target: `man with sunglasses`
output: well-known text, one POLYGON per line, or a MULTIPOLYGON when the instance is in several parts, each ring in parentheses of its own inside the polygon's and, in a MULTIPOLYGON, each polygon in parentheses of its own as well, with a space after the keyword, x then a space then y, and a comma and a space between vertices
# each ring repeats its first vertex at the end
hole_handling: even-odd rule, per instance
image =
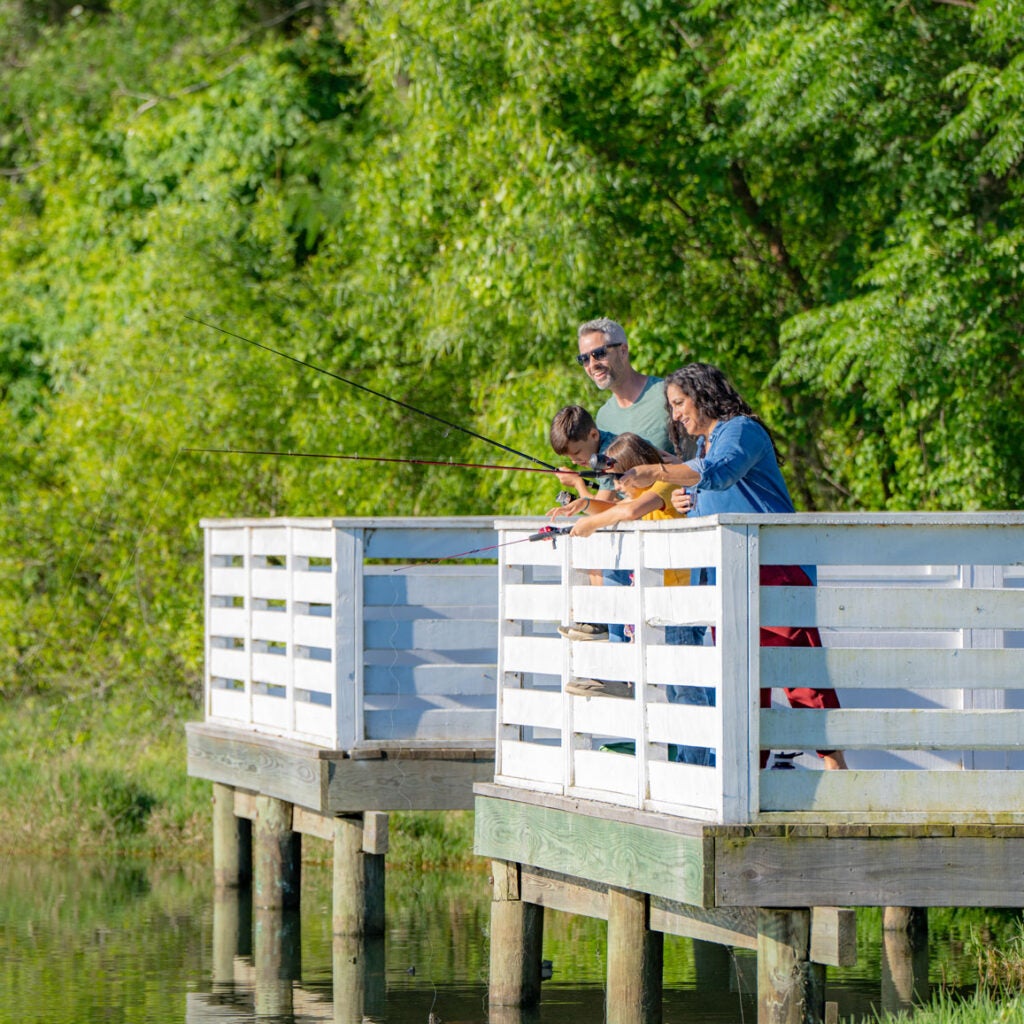
POLYGON ((606 317, 581 323, 577 330, 578 350, 577 361, 600 390, 611 390, 611 395, 598 411, 595 418, 599 429, 616 435, 628 432, 637 434, 662 451, 672 452, 669 434, 669 422, 662 378, 641 374, 631 366, 625 331, 620 324, 606 317))
MULTIPOLYGON (((608 318, 598 318, 580 324, 577 331, 578 347, 577 361, 600 390, 610 390, 611 395, 597 412, 595 419, 599 430, 616 435, 627 433, 637 434, 663 452, 672 452, 669 431, 669 417, 662 378, 641 374, 631 366, 625 329, 618 323, 608 318)), ((627 570, 603 570, 603 585, 631 585, 631 573, 627 570)), ((626 638, 624 624, 608 624, 609 639, 613 642, 623 642, 626 638)))

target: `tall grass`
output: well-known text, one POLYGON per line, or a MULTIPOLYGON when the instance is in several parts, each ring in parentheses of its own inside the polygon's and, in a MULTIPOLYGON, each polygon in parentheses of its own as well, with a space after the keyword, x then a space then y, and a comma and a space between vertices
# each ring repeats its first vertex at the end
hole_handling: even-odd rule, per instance
MULTIPOLYGON (((37 695, 0 702, 0 779, 5 797, 0 802, 0 854, 98 855, 119 854, 184 862, 211 857, 211 783, 188 777, 185 722, 199 717, 199 711, 190 700, 174 701, 145 690, 118 694, 115 701, 109 689, 105 694, 44 697, 37 695)), ((450 868, 486 870, 486 863, 472 854, 473 820, 472 812, 404 812, 391 815, 389 865, 423 869, 450 868)), ((329 843, 322 849, 312 840, 306 844, 308 858, 330 857, 329 843)))

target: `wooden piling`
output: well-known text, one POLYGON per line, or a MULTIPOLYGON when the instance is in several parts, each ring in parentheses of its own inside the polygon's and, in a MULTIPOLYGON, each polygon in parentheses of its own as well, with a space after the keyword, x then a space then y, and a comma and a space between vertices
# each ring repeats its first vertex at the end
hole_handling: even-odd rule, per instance
POLYGON ((491 945, 490 950, 489 1001, 492 1007, 526 1007, 535 1005, 540 999, 543 920, 543 907, 522 901, 518 864, 502 861, 492 861, 491 945))
POLYGON ((292 805, 287 802, 259 794, 256 798, 256 818, 254 852, 254 880, 253 903, 255 908, 270 909, 291 909, 299 906, 301 878, 301 835, 292 831, 292 805))
POLYGON ((334 1020, 340 1023, 360 1022, 368 1018, 378 1019, 384 1017, 386 999, 384 938, 346 935, 334 935, 332 947, 332 960, 334 1020))
POLYGON ((335 817, 334 825, 333 904, 332 926, 334 935, 359 936, 383 935, 385 931, 385 855, 387 848, 387 815, 374 812, 364 814, 335 817))
POLYGON ((649 896, 640 892, 608 888, 607 970, 607 997, 606 1018, 609 1024, 660 1024, 662 1017, 663 934, 649 928, 649 896))
POLYGON ((894 1014, 908 1010, 927 1001, 929 997, 928 962, 928 931, 927 908, 886 906, 883 911, 883 950, 881 970, 881 1003, 883 1011, 894 1014))
POLYGON ((252 835, 251 822, 235 815, 235 787, 213 782, 213 847, 214 881, 216 889, 245 887, 251 883, 252 873, 252 835))
POLYGON ((807 908, 792 909, 758 908, 757 922, 758 1024, 820 1024, 824 1018, 825 967, 809 961, 811 913, 807 908))
POLYGON ((301 941, 299 912, 294 909, 270 908, 257 908, 255 915, 254 966, 254 1008, 257 1016, 284 1016, 293 1014, 293 982, 301 978, 301 941))

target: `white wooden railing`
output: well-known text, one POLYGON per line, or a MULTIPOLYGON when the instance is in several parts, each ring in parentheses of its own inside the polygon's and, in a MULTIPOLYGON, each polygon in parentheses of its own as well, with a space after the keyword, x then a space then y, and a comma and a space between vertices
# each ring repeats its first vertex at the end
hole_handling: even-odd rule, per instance
POLYGON ((491 565, 431 561, 498 542, 491 517, 458 518, 205 520, 206 544, 206 719, 239 728, 287 737, 335 749, 411 744, 486 747, 493 745, 497 632, 497 585, 493 551, 481 553, 474 561, 491 558, 491 565))
POLYGON ((855 821, 1024 820, 1024 520, 1019 513, 730 516, 684 522, 631 524, 584 539, 529 542, 536 523, 499 519, 501 563, 498 714, 496 781, 536 791, 581 797, 724 823, 831 818, 855 821), (792 710, 779 698, 771 710, 759 710, 759 687, 834 687, 841 696, 841 711, 792 710), (760 749, 807 752, 797 759, 810 769, 821 767, 814 750, 845 749, 850 772, 759 769, 760 749), (555 632, 559 622, 632 623, 634 643, 569 642, 555 632), (825 646, 820 649, 760 648, 760 626, 819 626, 825 646), (818 587, 760 587, 759 565, 816 565, 818 587), (572 677, 634 682, 633 699, 569 696, 563 687, 572 677), (664 587, 664 568, 714 567, 715 585, 664 587), (663 627, 672 623, 710 626, 704 646, 667 646, 663 627), (667 686, 713 688, 714 706, 669 703, 667 686), (591 586, 587 570, 614 568, 634 571, 634 587, 591 586), (698 766, 669 759, 677 744, 713 750, 714 766, 698 766))

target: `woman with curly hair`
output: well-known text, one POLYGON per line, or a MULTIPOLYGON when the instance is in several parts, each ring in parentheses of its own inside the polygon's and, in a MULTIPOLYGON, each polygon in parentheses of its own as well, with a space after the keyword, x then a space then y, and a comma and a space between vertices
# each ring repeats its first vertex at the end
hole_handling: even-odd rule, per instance
MULTIPOLYGON (((648 488, 657 483, 669 483, 681 488, 672 494, 673 507, 694 517, 724 513, 787 513, 795 510, 779 466, 782 460, 770 433, 720 369, 710 364, 692 363, 666 377, 666 398, 674 443, 686 436, 697 441, 697 457, 678 464, 651 464, 635 467, 621 478, 621 484, 648 488)), ((821 639, 816 627, 761 627, 760 646, 821 647, 821 639)), ((812 586, 816 583, 813 567, 762 565, 761 585, 812 586)), ((833 689, 788 688, 784 691, 792 707, 831 709, 840 707, 833 689)), ((842 751, 817 751, 828 769, 846 768, 842 751)), ((761 707, 770 707, 771 689, 761 689, 761 707)), ((767 760, 767 751, 762 751, 762 768, 767 760)))

